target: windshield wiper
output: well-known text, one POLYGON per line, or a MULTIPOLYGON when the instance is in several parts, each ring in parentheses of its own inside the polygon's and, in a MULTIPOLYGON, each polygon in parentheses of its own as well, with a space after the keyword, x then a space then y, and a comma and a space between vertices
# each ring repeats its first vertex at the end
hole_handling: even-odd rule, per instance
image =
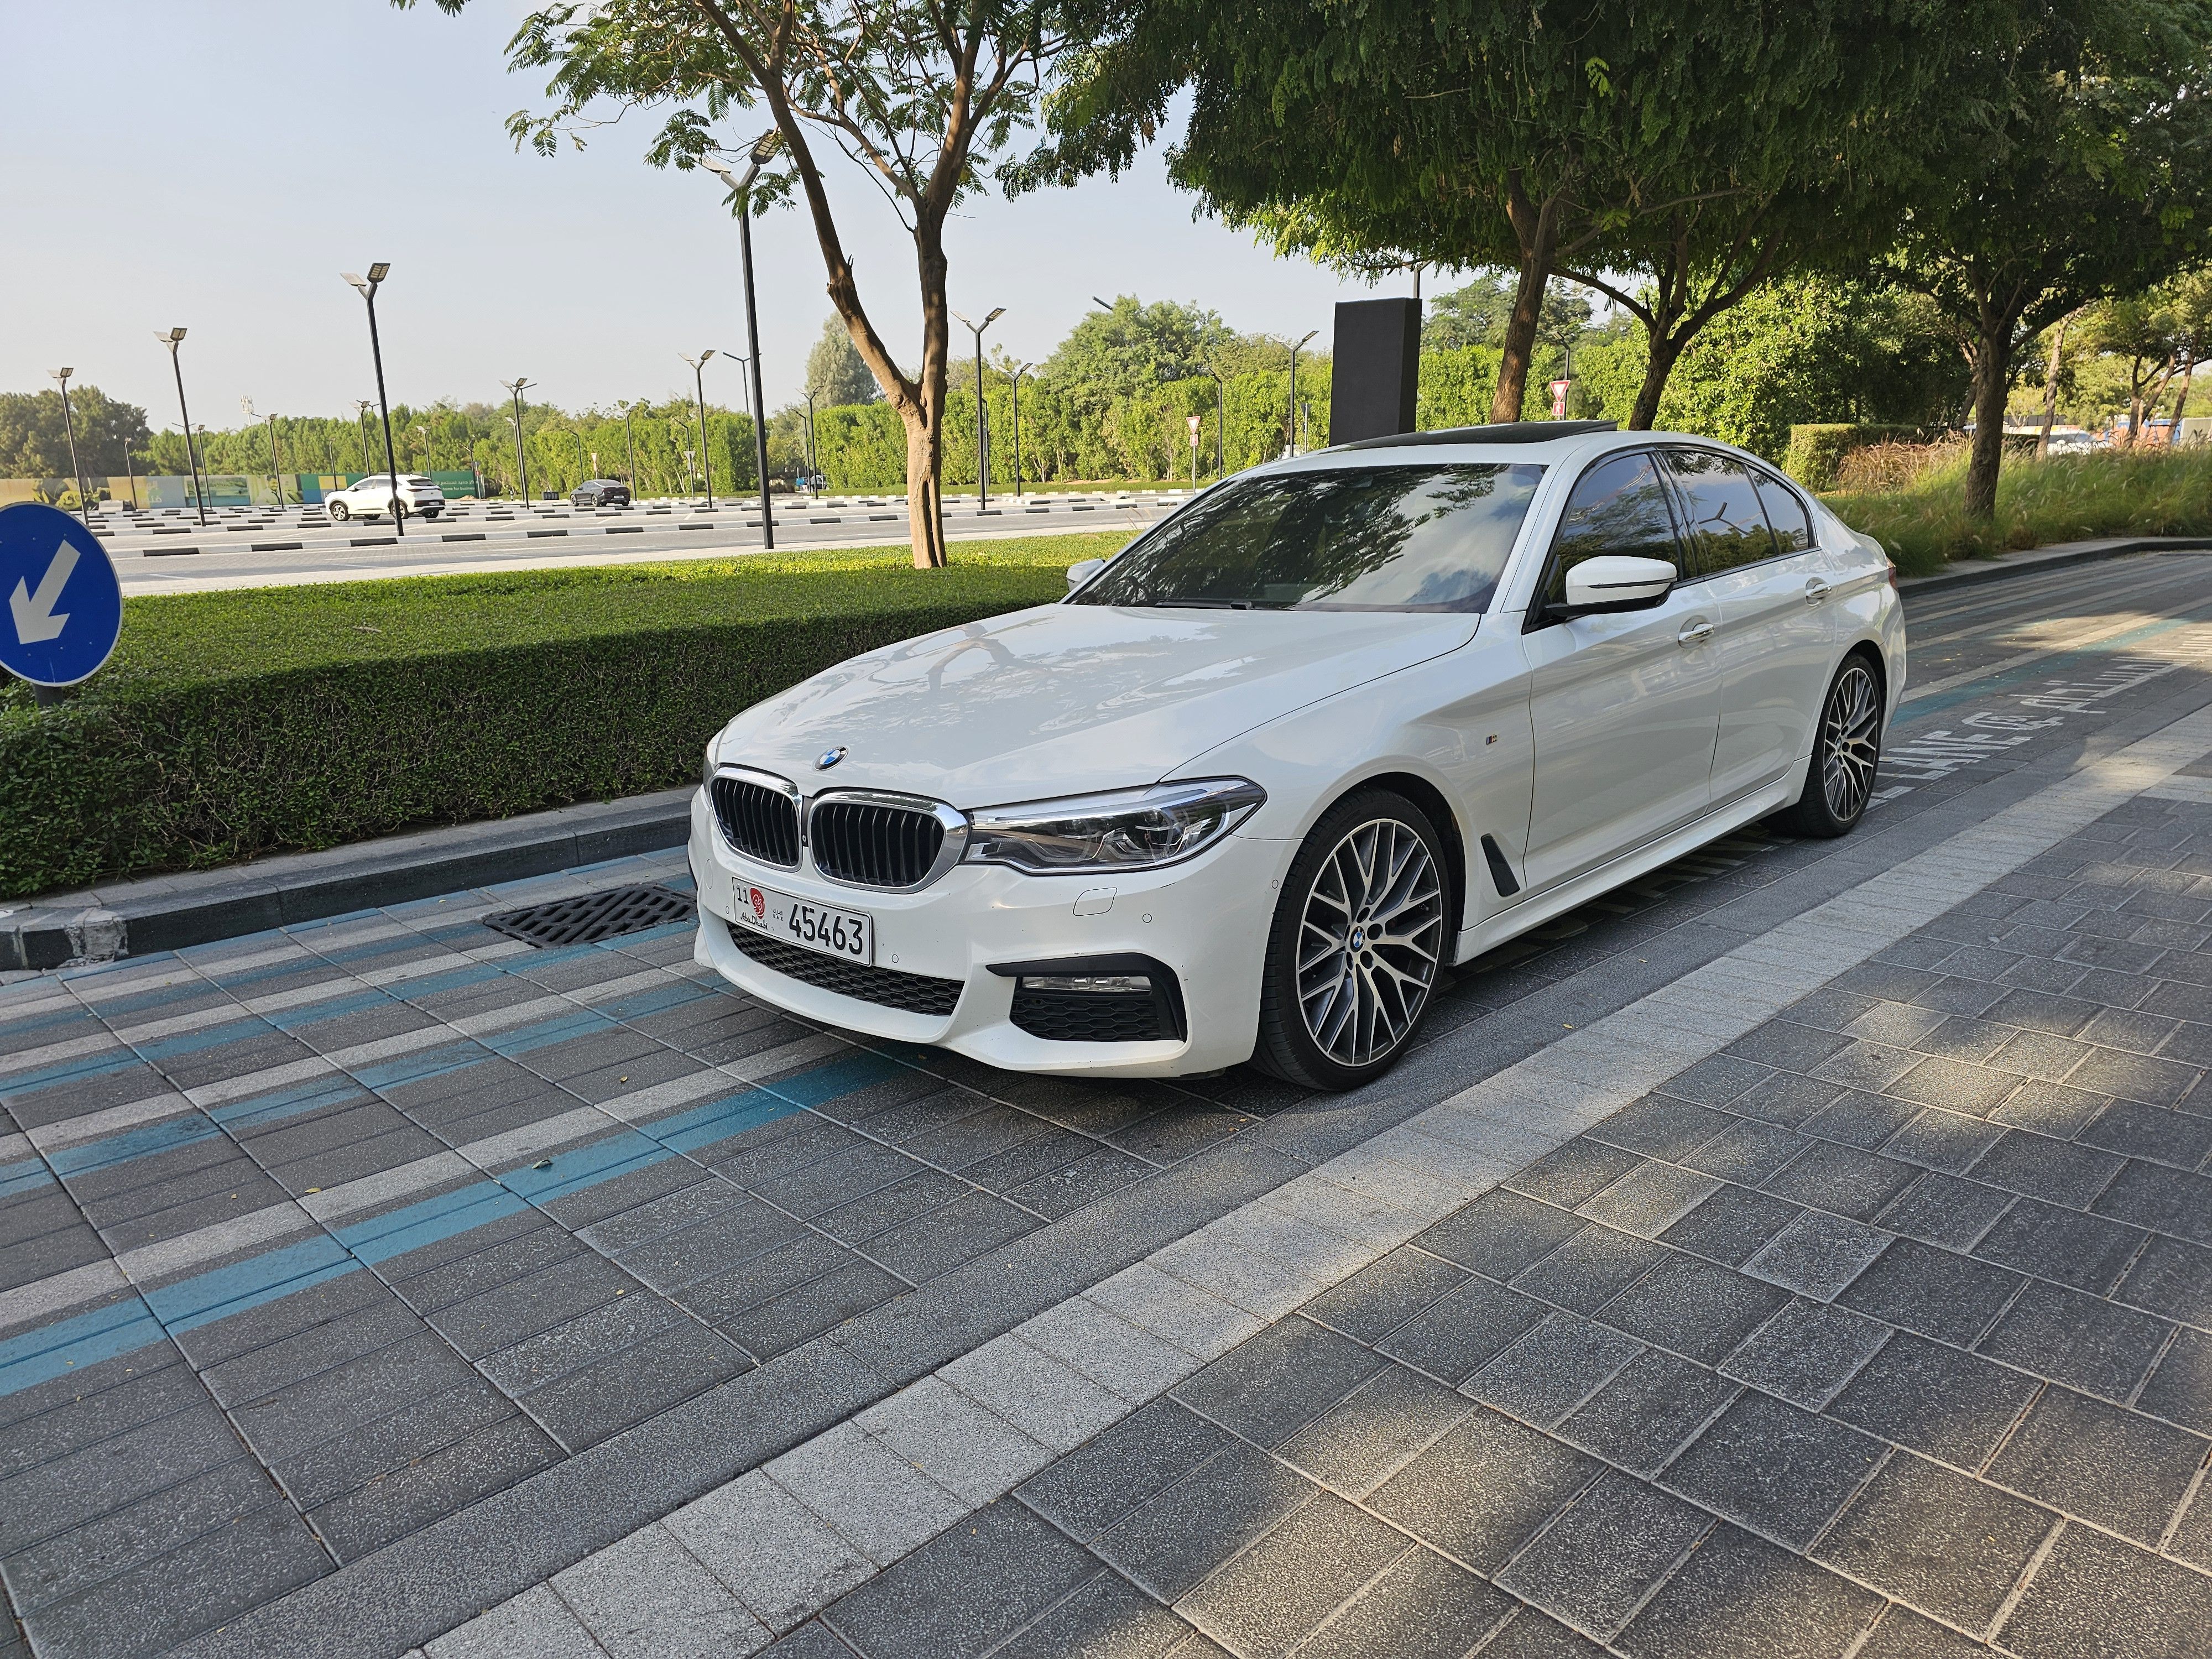
POLYGON ((1148 608, 1194 608, 1243 611, 1254 608, 1253 601, 1200 598, 1182 598, 1149 601, 1148 608))

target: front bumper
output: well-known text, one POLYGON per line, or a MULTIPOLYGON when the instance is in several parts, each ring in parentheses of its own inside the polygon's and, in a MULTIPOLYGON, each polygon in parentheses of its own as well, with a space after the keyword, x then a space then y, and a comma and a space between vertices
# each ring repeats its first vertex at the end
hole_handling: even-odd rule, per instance
POLYGON ((958 866, 921 892, 890 893, 827 881, 809 869, 787 871, 745 859, 728 848, 702 793, 694 795, 690 851, 701 915, 695 957, 759 1000, 805 1018, 876 1036, 944 1048, 1010 1071, 1105 1076, 1169 1076, 1217 1070, 1248 1059, 1255 1048, 1261 971, 1276 888, 1295 844, 1232 836, 1193 861, 1156 872, 1037 877, 994 866, 958 866), (728 932, 739 881, 874 917, 878 966, 961 984, 958 1000, 949 1018, 916 1013, 827 990, 775 971, 738 950, 728 932), (1186 1036, 1142 1042, 1048 1042, 1012 1024, 1016 979, 991 971, 993 964, 1119 956, 1151 957, 1176 973, 1183 1005, 1186 1036))

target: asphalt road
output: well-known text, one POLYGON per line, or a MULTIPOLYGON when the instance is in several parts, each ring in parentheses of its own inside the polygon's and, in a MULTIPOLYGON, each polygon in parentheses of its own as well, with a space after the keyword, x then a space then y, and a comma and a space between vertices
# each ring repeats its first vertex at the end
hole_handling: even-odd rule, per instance
MULTIPOLYGON (((192 514, 104 515, 94 520, 128 593, 154 593, 416 574, 722 557, 763 550, 757 500, 748 502, 646 504, 626 509, 577 510, 562 504, 453 503, 434 521, 410 520, 402 538, 388 522, 354 520, 333 526, 317 508, 272 511, 224 510, 203 528, 192 514)), ((994 496, 987 511, 971 496, 951 498, 945 513, 948 536, 964 539, 1141 528, 1187 499, 1182 492, 994 496)), ((824 550, 904 543, 907 520, 902 498, 852 497, 775 502, 776 550, 824 550)))
POLYGON ((0 988, 0 1583, 38 1656, 476 1659, 775 1653, 777 1659, 1072 1656, 1708 1659, 1716 1655, 2158 1659, 2203 1652, 2212 1599, 2212 556, 2165 553, 1908 597, 1913 671, 1865 823, 1838 842, 1738 832, 1453 973, 1415 1053, 1356 1094, 1312 1097, 1243 1071, 1172 1085, 1038 1081, 790 1020, 694 967, 689 921, 542 951, 483 927, 483 915, 639 882, 687 886, 680 851, 0 988))

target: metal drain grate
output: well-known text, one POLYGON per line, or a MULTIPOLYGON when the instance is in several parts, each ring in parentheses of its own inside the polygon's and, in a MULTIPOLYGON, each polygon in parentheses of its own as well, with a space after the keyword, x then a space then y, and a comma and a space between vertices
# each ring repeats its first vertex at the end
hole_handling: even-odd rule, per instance
POLYGON ((540 947, 586 944, 690 919, 695 910, 692 898, 657 884, 638 884, 561 899, 484 917, 484 924, 497 932, 540 947))

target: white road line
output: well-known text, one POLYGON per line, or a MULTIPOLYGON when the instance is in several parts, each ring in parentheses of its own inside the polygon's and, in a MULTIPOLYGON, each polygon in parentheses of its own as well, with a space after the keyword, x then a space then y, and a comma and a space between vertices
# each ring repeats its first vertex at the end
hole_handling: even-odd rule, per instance
POLYGON ((659 1595, 696 1613, 697 1582, 676 1583, 676 1566, 696 1561, 765 1632, 727 1650, 748 1654, 1132 1411, 1257 1329, 1389 1253, 1535 1158, 1612 1114, 2212 750, 2210 708, 2079 769, 1987 820, 1740 945, 1719 958, 1247 1204, 945 1366, 860 1414, 568 1569, 427 1645, 428 1659, 565 1650, 580 1637, 635 1644, 637 1599, 659 1595), (629 1628, 606 1626, 593 1598, 566 1592, 620 1566, 631 1572, 629 1628))

